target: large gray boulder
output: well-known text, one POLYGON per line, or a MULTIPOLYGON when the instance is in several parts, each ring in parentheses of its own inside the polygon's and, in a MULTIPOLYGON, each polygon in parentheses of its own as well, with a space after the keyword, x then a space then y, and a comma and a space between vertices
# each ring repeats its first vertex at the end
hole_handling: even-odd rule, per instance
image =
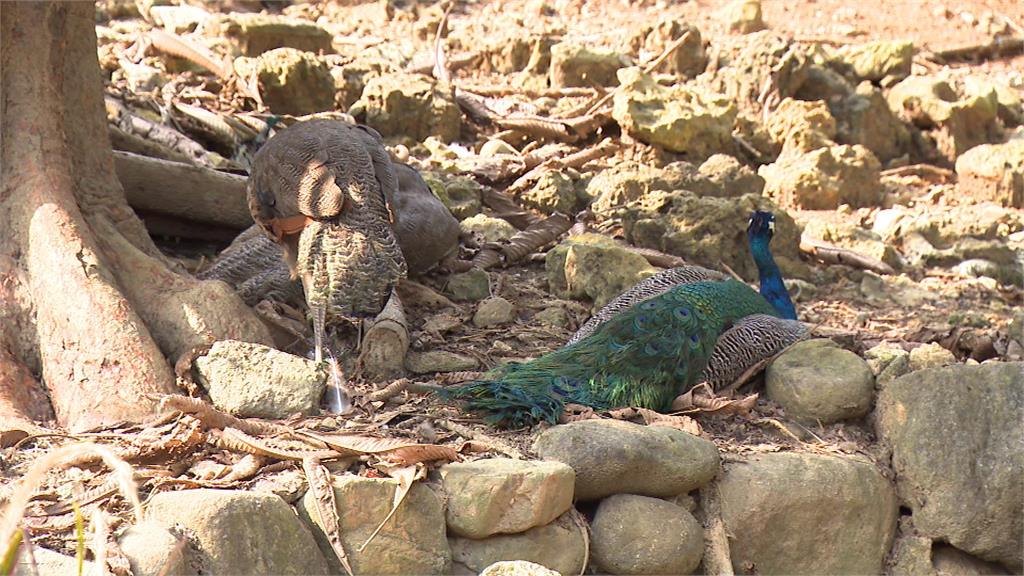
POLYGON ((925 536, 943 541, 983 559, 998 562, 1013 570, 1022 568, 1021 540, 1024 535, 1021 507, 1024 500, 1024 394, 1024 363, 991 363, 974 366, 949 366, 916 371, 901 377, 886 386, 877 400, 877 429, 879 436, 891 445, 900 498, 912 511, 916 529, 925 536))
POLYGON ((598 507, 592 525, 592 538, 593 560, 598 568, 607 574, 688 574, 693 572, 700 563, 704 549, 704 536, 702 527, 688 511, 679 505, 661 499, 621 493, 604 499, 598 507))
POLYGON ((737 573, 780 574, 879 574, 895 534, 898 505, 894 488, 873 463, 865 460, 806 453, 767 453, 743 457, 725 465, 723 475, 718 482, 722 514, 728 535, 732 563, 737 573))

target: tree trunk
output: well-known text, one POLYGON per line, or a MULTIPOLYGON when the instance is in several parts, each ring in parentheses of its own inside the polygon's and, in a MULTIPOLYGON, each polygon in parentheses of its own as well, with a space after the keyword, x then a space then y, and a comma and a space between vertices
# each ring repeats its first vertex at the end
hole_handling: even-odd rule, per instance
POLYGON ((124 420, 137 421, 146 418, 153 403, 151 394, 177 392, 170 362, 193 346, 224 338, 270 343, 269 333, 252 312, 222 283, 196 281, 160 254, 140 221, 131 210, 115 174, 104 109, 96 46, 93 2, 20 2, 0 4, 2 63, 0 125, 2 137, 2 183, 0 197, 0 376, 8 379, 0 387, 0 406, 11 406, 25 420, 39 419, 39 411, 25 407, 25 399, 39 396, 23 389, 37 383, 24 377, 27 370, 46 385, 58 424, 76 431, 124 420), (18 374, 17 382, 3 375, 18 374))

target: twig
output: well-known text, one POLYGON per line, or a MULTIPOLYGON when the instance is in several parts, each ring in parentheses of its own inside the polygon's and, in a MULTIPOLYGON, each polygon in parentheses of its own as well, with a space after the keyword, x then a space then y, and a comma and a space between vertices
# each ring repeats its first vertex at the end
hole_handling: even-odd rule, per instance
POLYGON ((864 269, 885 275, 891 275, 896 273, 892 266, 882 261, 869 256, 863 255, 847 249, 837 247, 803 235, 799 246, 801 251, 829 264, 841 264, 860 269, 864 269))
POLYGON ((1017 55, 1024 52, 1024 38, 1016 37, 995 37, 988 43, 965 46, 934 52, 925 57, 943 63, 955 60, 980 59, 986 59, 1017 55))
POLYGON ((568 167, 575 168, 582 166, 591 161, 613 154, 619 149, 619 145, 610 138, 607 138, 595 146, 561 157, 550 158, 521 176, 506 189, 506 193, 512 194, 520 192, 530 187, 545 173, 551 170, 568 167))
POLYGON ((912 164, 912 165, 897 167, 881 171, 880 175, 882 178, 895 177, 916 176, 937 183, 948 183, 956 180, 956 174, 953 170, 927 164, 912 164))

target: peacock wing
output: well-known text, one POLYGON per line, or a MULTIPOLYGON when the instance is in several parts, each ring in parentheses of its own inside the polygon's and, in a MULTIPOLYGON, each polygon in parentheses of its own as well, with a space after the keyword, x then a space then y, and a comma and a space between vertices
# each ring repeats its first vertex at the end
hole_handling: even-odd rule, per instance
POLYGON ((754 314, 738 320, 718 338, 704 373, 704 379, 716 390, 733 382, 747 370, 759 362, 772 357, 794 343, 806 338, 809 334, 809 330, 802 322, 784 319, 765 314, 754 314))

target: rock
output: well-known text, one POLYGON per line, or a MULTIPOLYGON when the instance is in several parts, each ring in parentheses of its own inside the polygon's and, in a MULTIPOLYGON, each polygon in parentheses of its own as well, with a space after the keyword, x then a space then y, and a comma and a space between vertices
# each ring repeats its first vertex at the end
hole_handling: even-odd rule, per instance
MULTIPOLYGON (((795 96, 808 78, 813 61, 804 45, 794 42, 792 38, 766 30, 739 36, 718 36, 715 45, 721 60, 715 74, 703 74, 695 80, 713 91, 727 96, 746 114, 740 114, 738 123, 747 117, 761 116, 764 86, 771 82, 773 92, 780 100, 795 96)), ((745 132, 750 136, 748 127, 745 132)))
POLYGON ((707 179, 709 185, 705 188, 699 185, 693 186, 694 190, 702 195, 722 197, 737 197, 747 194, 759 195, 763 192, 765 181, 749 167, 742 164, 734 157, 724 154, 714 154, 699 166, 699 174, 707 179))
POLYGON ((734 0, 723 9, 720 14, 721 18, 726 24, 731 32, 737 32, 741 34, 747 34, 765 29, 766 26, 762 18, 761 0, 734 0))
POLYGON ((898 507, 895 490, 873 464, 865 460, 827 455, 788 452, 740 456, 725 466, 724 473, 718 483, 722 514, 728 535, 731 558, 735 571, 747 573, 755 567, 758 574, 877 574, 883 572, 883 564, 895 532, 898 507))
POLYGON ((406 369, 415 374, 422 374, 456 372, 474 370, 479 367, 478 361, 472 357, 452 352, 441 350, 432 350, 423 352, 409 352, 406 357, 405 362, 406 369))
POLYGON ((505 220, 481 214, 477 214, 461 221, 460 226, 460 230, 465 233, 475 233, 484 242, 500 242, 509 239, 516 234, 517 229, 505 220))
POLYGON ((577 203, 577 199, 573 180, 561 172, 557 171, 549 171, 544 173, 532 187, 521 194, 521 198, 524 204, 548 214, 556 212, 571 213, 577 203))
MULTIPOLYGON (((452 558, 445 535, 444 510, 441 499, 423 482, 414 482, 406 496, 369 545, 363 546, 392 510, 400 482, 394 479, 368 478, 348 474, 332 477, 331 482, 334 492, 341 540, 354 574, 448 574, 452 558)), ((323 524, 317 509, 316 496, 309 490, 297 505, 299 517, 312 529, 316 540, 335 573, 342 574, 342 569, 323 530, 323 524)))
POLYGON ((489 139, 481 147, 479 151, 479 155, 485 157, 493 157, 505 155, 519 156, 519 152, 513 146, 501 139, 489 139))
POLYGON ((461 112, 454 100, 451 89, 443 87, 427 75, 400 72, 385 74, 368 81, 359 100, 350 109, 351 114, 376 129, 385 137, 404 136, 420 142, 430 136, 435 136, 445 142, 457 139, 461 128, 461 112))
POLYGON ((658 250, 683 257, 690 263, 717 269, 724 263, 746 279, 756 279, 758 275, 744 234, 751 212, 757 209, 773 211, 776 217, 776 231, 770 247, 785 277, 807 277, 808 271, 800 259, 799 250, 800 231, 790 216, 767 199, 759 195, 749 194, 734 198, 701 197, 686 191, 663 191, 651 190, 637 201, 604 214, 604 218, 615 218, 621 222, 627 241, 636 246, 658 250))
POLYGON ((488 566, 479 572, 479 576, 561 576, 559 572, 547 568, 539 564, 526 561, 518 560, 516 561, 502 561, 496 562, 488 566))
POLYGON ((963 89, 966 96, 980 96, 984 97, 993 92, 996 96, 998 108, 998 116, 1006 126, 1014 126, 1024 123, 1024 104, 1018 90, 1006 83, 997 81, 984 77, 971 75, 963 78, 963 89))
POLYGON ((781 102, 773 114, 768 117, 766 128, 773 139, 782 146, 783 150, 791 153, 806 152, 831 145, 837 133, 836 121, 824 102, 808 102, 787 98, 781 102))
POLYGON ((481 328, 505 324, 513 321, 515 317, 514 308, 513 304, 507 300, 501 297, 490 297, 480 302, 474 315, 472 320, 474 325, 481 328))
POLYGON ((824 424, 862 417, 869 412, 874 392, 874 379, 868 364, 856 354, 840 348, 829 339, 815 339, 795 344, 770 364, 766 372, 766 390, 769 397, 780 404, 786 411, 787 416, 802 422, 813 424, 817 422, 824 424))
POLYGON ((865 271, 862 277, 860 292, 870 301, 878 302, 891 301, 908 308, 915 308, 938 300, 938 296, 929 290, 921 288, 917 283, 903 275, 897 277, 889 276, 881 276, 869 271, 865 271))
POLYGON ((897 345, 883 343, 865 351, 864 357, 875 376, 876 387, 881 388, 897 378, 911 371, 908 352, 897 345))
POLYGON ((499 560, 515 560, 533 562, 561 574, 578 575, 587 562, 587 546, 585 528, 573 521, 569 511, 550 523, 521 533, 496 535, 478 540, 453 536, 449 540, 455 564, 477 574, 485 567, 499 560))
POLYGON ((612 210, 642 198, 651 190, 669 191, 682 186, 668 171, 650 166, 629 161, 624 161, 594 175, 587 184, 585 194, 594 199, 591 207, 596 213, 607 214, 612 210))
POLYGON ((65 576, 75 574, 91 574, 100 572, 99 568, 94 561, 84 560, 80 571, 77 559, 73 556, 69 556, 38 546, 34 546, 31 555, 22 552, 17 555, 13 573, 18 575, 47 576, 65 576))
POLYGON ((888 264, 897 270, 903 267, 904 263, 902 256, 892 245, 883 241, 880 235, 873 231, 862 228, 855 222, 847 220, 839 221, 829 221, 815 218, 807 221, 803 233, 808 237, 818 239, 880 260, 888 264))
POLYGON ((578 43, 562 42, 551 46, 550 83, 552 88, 603 86, 613 86, 617 84, 616 71, 630 63, 623 55, 611 50, 599 48, 591 48, 578 43))
POLYGON ((234 70, 239 77, 248 78, 255 75, 257 79, 261 98, 274 113, 298 116, 332 110, 334 106, 335 81, 330 68, 321 58, 311 53, 285 47, 268 51, 255 58, 241 57, 234 60, 234 70))
POLYGON ((707 65, 708 60, 698 28, 683 21, 671 19, 663 19, 652 26, 646 26, 641 29, 632 42, 636 50, 653 58, 662 53, 673 42, 689 31, 689 37, 654 71, 677 74, 685 78, 692 78, 703 72, 707 65))
POLYGON ((937 576, 984 575, 991 575, 995 576, 1005 574, 1005 569, 994 563, 983 561, 953 547, 948 545, 936 544, 931 551, 931 562, 937 576))
POLYGON ((326 375, 313 361, 286 353, 263 345, 231 340, 215 342, 208 353, 197 358, 194 363, 199 382, 208 393, 215 407, 238 417, 284 418, 297 413, 309 415, 317 412, 320 399, 324 392, 326 375))
POLYGON ((480 213, 482 206, 482 188, 479 183, 467 176, 461 176, 447 177, 443 180, 434 174, 424 173, 422 175, 430 188, 449 209, 456 218, 461 220, 480 213))
POLYGON ((150 499, 146 508, 146 518, 164 527, 179 525, 188 530, 193 547, 191 553, 202 574, 234 574, 249 573, 255 565, 267 574, 329 574, 328 564, 309 531, 299 520, 290 506, 280 498, 271 494, 228 490, 189 489, 178 491, 160 492, 150 499))
POLYGON ((539 462, 497 458, 476 461, 446 464, 439 471, 443 488, 448 497, 446 514, 448 529, 457 536, 478 539, 500 533, 516 533, 547 524, 567 511, 572 506, 575 475, 570 466, 557 462, 539 462))
POLYGON ((333 53, 332 44, 332 34, 324 28, 310 21, 281 16, 251 13, 232 13, 209 19, 204 29, 206 36, 212 38, 227 39, 238 55, 254 57, 277 48, 287 48, 315 53, 333 53))
MULTIPOLYGON (((799 100, 809 101, 822 100, 832 106, 834 102, 842 100, 854 92, 854 85, 839 73, 822 65, 812 65, 808 67, 806 79, 794 96, 799 100)), ((837 116, 836 111, 832 110, 833 115, 837 116)))
POLYGON ((914 52, 913 43, 909 41, 876 41, 863 44, 843 46, 837 50, 830 64, 859 81, 883 82, 886 86, 891 82, 904 79, 910 75, 912 57, 914 52))
POLYGON ((657 272, 644 257, 629 251, 624 247, 601 235, 587 233, 568 238, 549 251, 546 256, 545 265, 550 289, 560 297, 593 299, 596 309, 645 278, 657 272))
POLYGON ((559 305, 550 306, 538 312, 533 316, 533 320, 541 324, 546 326, 564 328, 568 326, 570 321, 568 313, 563 306, 559 305))
POLYGON ((486 271, 474 268, 468 271, 450 275, 448 278, 447 291, 454 299, 460 301, 478 301, 490 297, 490 292, 489 277, 486 271))
POLYGON ((899 116, 923 129, 929 130, 934 129, 934 136, 939 150, 948 162, 952 163, 959 156, 971 148, 995 140, 999 132, 999 127, 996 121, 998 110, 998 100, 994 91, 982 96, 971 96, 960 98, 949 84, 941 78, 930 76, 911 76, 894 86, 889 92, 887 98, 890 108, 899 116))
POLYGON ((1024 431, 1020 424, 1024 415, 1024 363, 997 363, 969 366, 961 365, 926 369, 910 373, 889 384, 880 394, 876 414, 877 434, 892 447, 892 460, 901 499, 912 511, 915 526, 922 535, 945 542, 982 559, 1000 563, 1009 569, 1019 571, 1022 566, 1021 540, 1023 520, 1019 508, 1024 498, 1024 431))
POLYGON ((809 152, 784 154, 775 163, 761 166, 757 172, 766 180, 765 193, 783 207, 797 207, 807 210, 834 209, 843 204, 858 207, 876 206, 881 202, 883 191, 880 180, 880 163, 869 150, 859 145, 834 145, 819 148, 809 152))
POLYGON ((118 539, 118 545, 129 561, 133 576, 183 576, 197 574, 189 565, 183 540, 167 529, 151 521, 143 521, 128 528, 118 539))
POLYGON ((703 528, 692 515, 681 507, 657 498, 618 493, 601 501, 592 523, 592 556, 597 568, 607 574, 692 574, 700 563, 704 549, 703 528))
POLYGON ((614 94, 612 116, 629 135, 645 143, 661 146, 670 151, 686 154, 702 160, 716 153, 734 150, 732 127, 738 110, 727 97, 690 85, 661 86, 648 74, 635 67, 620 69, 618 75, 622 88, 614 94))
POLYGON ((940 367, 957 363, 954 354, 936 342, 918 346, 909 352, 909 366, 911 371, 940 367))
POLYGON ((838 122, 836 140, 843 144, 859 144, 868 149, 883 163, 908 153, 911 148, 911 136, 904 124, 890 109, 881 91, 870 84, 866 82, 858 86, 855 92, 829 107, 838 122))
POLYGON ((572 467, 576 474, 575 498, 580 501, 593 500, 614 494, 627 493, 651 496, 672 496, 690 491, 709 482, 719 470, 719 457, 717 447, 711 442, 679 430, 663 427, 651 427, 610 420, 589 420, 555 426, 541 433, 534 444, 534 450, 542 459, 563 462, 572 467))
POLYGON ((120 68, 113 73, 112 80, 117 81, 122 78, 127 81, 129 89, 133 92, 148 92, 161 88, 167 81, 167 77, 159 69, 143 64, 135 64, 127 60, 120 62, 120 68))
POLYGON ((956 159, 957 185, 961 194, 979 201, 993 201, 1012 208, 1024 208, 1024 139, 1016 139, 1003 144, 983 144, 970 149, 956 159))

